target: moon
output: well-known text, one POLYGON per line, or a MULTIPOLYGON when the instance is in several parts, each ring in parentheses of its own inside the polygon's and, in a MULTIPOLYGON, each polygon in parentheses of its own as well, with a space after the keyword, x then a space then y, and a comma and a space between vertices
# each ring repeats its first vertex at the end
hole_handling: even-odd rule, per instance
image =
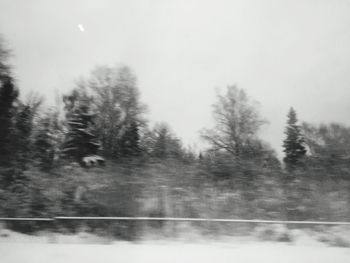
POLYGON ((85 30, 82 24, 78 24, 78 28, 81 32, 85 32, 85 30))

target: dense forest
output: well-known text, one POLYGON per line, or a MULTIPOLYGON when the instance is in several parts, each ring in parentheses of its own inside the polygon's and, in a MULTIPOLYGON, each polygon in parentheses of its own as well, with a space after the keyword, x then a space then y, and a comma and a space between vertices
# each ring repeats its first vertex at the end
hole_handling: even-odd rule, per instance
MULTIPOLYGON (((313 124, 299 121, 296 110, 292 108, 286 113, 285 138, 282 143, 285 157, 281 161, 272 147, 259 137, 259 129, 268 122, 260 114, 258 104, 241 87, 229 86, 213 100, 214 127, 203 128, 200 136, 208 147, 200 152, 195 151, 183 144, 165 121, 150 127, 146 113, 147 106, 141 102, 136 76, 131 69, 125 66, 116 67, 98 66, 87 76, 72 84, 71 91, 59 98, 55 106, 46 106, 43 97, 35 93, 22 97, 15 76, 15 69, 9 63, 10 52, 1 40, 0 45, 0 217, 101 216, 134 216, 269 219, 292 220, 347 220, 350 214, 350 127, 339 123, 313 124)), ((116 235, 128 237, 137 230, 130 224, 125 226, 121 224, 114 230, 116 235)), ((20 230, 40 229, 40 223, 27 223, 23 229, 19 223, 11 226, 20 230)), ((158 229, 162 224, 151 226, 158 229)))

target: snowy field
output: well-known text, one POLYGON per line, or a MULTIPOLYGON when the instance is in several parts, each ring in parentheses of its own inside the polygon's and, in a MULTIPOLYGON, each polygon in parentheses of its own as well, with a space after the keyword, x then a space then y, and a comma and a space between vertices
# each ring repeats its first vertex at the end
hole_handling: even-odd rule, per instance
POLYGON ((281 263, 281 262, 306 263, 350 263, 350 248, 345 248, 306 246, 290 245, 278 243, 254 243, 232 244, 228 243, 224 244, 220 243, 202 244, 154 244, 150 243, 146 244, 120 243, 111 245, 91 244, 34 244, 2 243, 0 246, 0 262, 5 263, 65 263, 69 262, 82 263, 102 262, 106 263, 113 262, 141 262, 164 263, 169 262, 173 263, 178 262, 199 262, 203 263, 222 262, 249 263, 258 262, 281 263))
POLYGON ((310 239, 301 239, 297 242, 290 243, 261 241, 244 239, 237 239, 217 241, 208 241, 198 240, 194 242, 176 241, 147 241, 133 243, 116 241, 112 242, 87 234, 78 236, 38 236, 34 237, 11 232, 9 236, 0 236, 0 263, 7 263, 88 263, 97 262, 95 263, 124 262, 132 263, 141 262, 163 263, 170 262, 199 262, 203 263, 220 262, 251 263, 255 262, 284 263, 292 262, 297 263, 350 263, 350 247, 332 247, 319 242, 314 242, 310 239))

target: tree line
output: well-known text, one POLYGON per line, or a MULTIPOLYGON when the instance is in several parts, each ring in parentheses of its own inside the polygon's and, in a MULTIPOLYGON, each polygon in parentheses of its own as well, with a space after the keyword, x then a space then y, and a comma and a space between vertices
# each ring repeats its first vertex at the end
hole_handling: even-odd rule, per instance
POLYGON ((199 153, 184 145, 167 124, 163 122, 150 127, 146 117, 147 107, 141 102, 135 74, 126 66, 113 67, 105 66, 96 67, 88 77, 82 78, 73 85, 73 89, 59 99, 55 106, 45 107, 41 96, 33 92, 23 100, 18 97, 20 92, 9 61, 10 53, 0 40, 0 184, 0 216, 48 216, 53 215, 134 216, 138 215, 236 217, 274 219, 343 219, 349 216, 350 158, 350 127, 339 123, 321 124, 299 123, 296 112, 292 107, 287 115, 283 145, 284 157, 282 163, 273 148, 259 137, 259 130, 268 122, 259 113, 259 104, 248 96, 244 89, 229 85, 224 93, 218 93, 213 105, 214 126, 202 130, 200 135, 209 147, 199 153))

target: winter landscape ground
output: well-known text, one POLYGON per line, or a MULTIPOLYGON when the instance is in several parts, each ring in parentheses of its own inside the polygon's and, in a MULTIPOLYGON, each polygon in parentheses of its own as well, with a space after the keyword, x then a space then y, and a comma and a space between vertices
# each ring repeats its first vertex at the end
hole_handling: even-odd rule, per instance
POLYGON ((8 231, 6 235, 2 235, 0 239, 0 262, 5 263, 60 263, 73 262, 77 263, 108 262, 150 262, 154 263, 175 262, 227 262, 246 263, 261 262, 278 263, 282 262, 315 263, 350 263, 350 248, 338 245, 331 245, 320 242, 314 236, 308 235, 300 231, 295 232, 293 242, 262 241, 255 237, 228 238, 215 240, 207 240, 198 238, 190 240, 160 240, 131 242, 113 241, 104 239, 90 234, 84 233, 73 235, 46 235, 31 236, 8 231))
POLYGON ((154 263, 175 262, 199 262, 203 263, 212 262, 234 262, 239 263, 258 262, 281 263, 279 262, 320 263, 328 263, 333 262, 342 263, 346 263, 350 262, 350 250, 347 248, 340 248, 317 246, 294 245, 269 243, 260 243, 241 243, 183 244, 159 244, 149 243, 145 244, 121 243, 110 245, 92 244, 94 245, 70 244, 44 244, 2 243, 0 246, 1 262, 6 263, 45 263, 50 262, 54 263, 73 262, 78 263, 103 262, 107 263, 112 262, 150 262, 154 263))

